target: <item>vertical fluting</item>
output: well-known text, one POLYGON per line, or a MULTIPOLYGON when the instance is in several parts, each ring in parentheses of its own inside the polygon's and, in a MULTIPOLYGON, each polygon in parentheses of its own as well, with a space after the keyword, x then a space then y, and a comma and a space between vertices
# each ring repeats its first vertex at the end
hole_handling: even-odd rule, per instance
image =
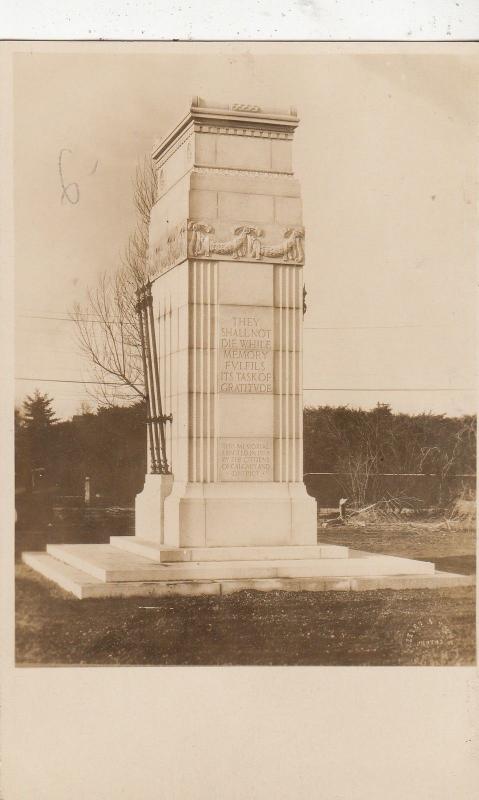
POLYGON ((301 267, 297 272, 297 351, 296 355, 297 361, 296 369, 297 375, 297 444, 297 465, 296 480, 302 483, 303 477, 303 392, 302 359, 303 348, 302 343, 303 321, 303 271, 301 267))
POLYGON ((192 273, 190 302, 192 318, 191 325, 192 334, 191 345, 191 394, 192 402, 190 420, 190 430, 192 454, 190 476, 190 480, 196 482, 207 482, 215 480, 215 439, 214 435, 216 392, 215 380, 217 359, 216 351, 215 318, 215 308, 217 301, 217 262, 206 262, 192 261, 191 266, 192 273))
POLYGON ((284 270, 286 288, 285 292, 286 306, 285 313, 286 317, 285 334, 285 350, 286 372, 285 389, 286 403, 285 426, 285 448, 286 454, 285 477, 285 481, 290 482, 291 458, 291 428, 290 424, 291 418, 291 319, 290 296, 290 269, 287 265, 284 270))
POLYGON ((218 262, 212 262, 213 278, 212 312, 212 319, 210 328, 211 332, 212 365, 211 384, 213 394, 212 407, 212 435, 211 440, 212 462, 211 481, 218 481, 218 437, 216 427, 216 421, 218 418, 218 386, 217 388, 218 353, 218 262))
POLYGON ((191 280, 191 290, 190 307, 192 315, 191 370, 190 378, 191 384, 190 388, 191 406, 191 427, 190 431, 191 445, 191 469, 190 478, 193 482, 197 481, 197 438, 198 434, 197 427, 198 410, 197 405, 198 398, 197 375, 197 355, 198 341, 197 332, 198 300, 196 286, 197 282, 198 262, 194 260, 191 264, 192 277, 191 280))
POLYGON ((290 311, 291 317, 291 413, 291 431, 290 435, 291 461, 290 481, 294 481, 296 472, 296 382, 295 378, 296 356, 296 322, 295 295, 296 281, 295 270, 290 267, 291 299, 291 307, 290 311))
POLYGON ((279 353, 278 357, 279 371, 279 402, 278 427, 279 439, 278 443, 279 465, 279 473, 278 477, 279 481, 283 481, 283 456, 284 452, 283 448, 284 426, 283 420, 284 398, 284 378, 283 371, 284 355, 283 326, 284 315, 283 306, 284 302, 283 283, 283 275, 281 267, 277 267, 278 274, 279 298, 279 353))
POLYGON ((205 271, 205 294, 206 296, 204 322, 205 335, 204 340, 206 350, 205 355, 206 401, 204 426, 205 448, 204 454, 205 458, 205 462, 203 480, 208 481, 210 480, 210 431, 209 427, 210 423, 211 391, 211 377, 210 373, 211 363, 210 320, 211 298, 211 264, 207 264, 205 271))
POLYGON ((199 332, 199 348, 197 353, 199 372, 199 397, 198 430, 199 439, 198 443, 199 447, 199 467, 197 480, 203 483, 204 477, 204 409, 205 403, 204 382, 204 363, 205 359, 204 346, 204 340, 205 294, 204 290, 205 276, 205 264, 200 264, 199 277, 199 298, 200 309, 199 332))
POLYGON ((292 421, 291 417, 292 403, 292 372, 291 368, 292 362, 292 348, 293 342, 291 298, 291 270, 289 266, 285 270, 286 274, 287 288, 287 318, 288 322, 287 327, 288 332, 287 339, 287 359, 288 369, 287 392, 288 405, 287 422, 287 440, 286 444, 287 448, 288 460, 287 474, 286 481, 291 482, 292 456, 292 421))
POLYGON ((275 390, 277 394, 275 410, 276 417, 275 434, 275 480, 283 482, 294 482, 302 479, 302 403, 301 382, 302 378, 301 365, 301 272, 300 268, 287 264, 275 266, 274 279, 274 298, 276 322, 275 390))

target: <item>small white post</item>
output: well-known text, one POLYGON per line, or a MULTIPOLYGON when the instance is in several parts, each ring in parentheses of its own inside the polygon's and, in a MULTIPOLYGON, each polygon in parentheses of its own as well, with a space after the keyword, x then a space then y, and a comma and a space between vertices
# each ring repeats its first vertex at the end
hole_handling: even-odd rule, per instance
POLYGON ((90 477, 86 476, 85 478, 84 497, 85 505, 89 506, 90 504, 90 477))

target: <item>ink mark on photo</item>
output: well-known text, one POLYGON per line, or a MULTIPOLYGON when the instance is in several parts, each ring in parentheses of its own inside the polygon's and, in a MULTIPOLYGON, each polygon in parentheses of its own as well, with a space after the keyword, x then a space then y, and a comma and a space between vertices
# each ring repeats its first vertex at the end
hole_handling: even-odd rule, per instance
POLYGON ((59 155, 58 166, 62 189, 61 202, 66 198, 70 203, 76 205, 79 201, 80 195, 78 183, 72 182, 66 185, 65 184, 63 172, 63 153, 73 153, 69 148, 62 148, 59 155))

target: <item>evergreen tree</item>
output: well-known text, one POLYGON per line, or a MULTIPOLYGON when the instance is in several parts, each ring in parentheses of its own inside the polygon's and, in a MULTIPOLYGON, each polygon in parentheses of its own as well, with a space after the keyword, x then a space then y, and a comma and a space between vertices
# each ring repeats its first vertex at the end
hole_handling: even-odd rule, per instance
POLYGON ((22 415, 23 419, 23 426, 28 444, 32 468, 46 467, 49 462, 49 453, 52 443, 53 428, 58 421, 52 408, 53 400, 46 394, 41 394, 37 388, 32 396, 28 396, 23 403, 22 415))
POLYGON ((58 421, 55 417, 52 407, 53 399, 49 398, 47 394, 41 394, 37 388, 33 396, 28 396, 23 403, 23 419, 26 430, 43 430, 47 428, 58 421))
POLYGON ((28 486, 30 481, 30 458, 29 449, 24 422, 20 408, 15 407, 14 424, 15 422, 15 479, 17 487, 24 486, 28 486))

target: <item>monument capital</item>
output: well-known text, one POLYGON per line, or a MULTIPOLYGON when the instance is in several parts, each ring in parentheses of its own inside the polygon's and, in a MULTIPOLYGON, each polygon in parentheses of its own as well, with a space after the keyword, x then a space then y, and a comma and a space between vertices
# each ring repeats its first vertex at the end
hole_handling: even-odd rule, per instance
POLYGON ((234 103, 222 107, 218 104, 207 104, 199 98, 195 98, 187 115, 154 149, 152 158, 157 174, 158 199, 151 213, 149 252, 149 275, 154 279, 187 258, 282 263, 302 265, 304 261, 304 233, 299 182, 294 178, 292 154, 293 134, 299 120, 295 110, 266 110, 259 106, 234 103))

